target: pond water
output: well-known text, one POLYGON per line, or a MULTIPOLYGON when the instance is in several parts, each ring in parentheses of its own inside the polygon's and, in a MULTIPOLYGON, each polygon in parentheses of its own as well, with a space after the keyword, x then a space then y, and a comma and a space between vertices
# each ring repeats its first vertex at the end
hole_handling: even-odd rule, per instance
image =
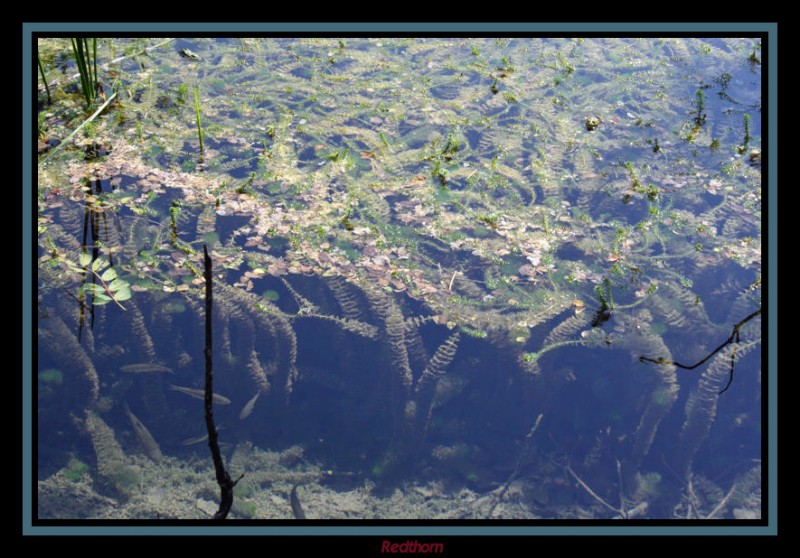
POLYGON ((608 519, 761 518, 761 54, 758 39, 379 38, 105 39, 98 41, 98 76, 110 105, 73 137, 67 138, 100 104, 86 108, 68 39, 39 39, 39 55, 50 86, 50 103, 39 77, 37 443, 39 518, 202 518, 215 511, 218 493, 206 443, 202 403, 189 392, 205 386, 203 246, 213 261, 214 390, 226 398, 214 407, 224 459, 237 484, 233 518, 291 519, 290 492, 295 485, 309 519, 608 519), (701 361, 730 338, 731 342, 693 370, 678 367, 701 361))

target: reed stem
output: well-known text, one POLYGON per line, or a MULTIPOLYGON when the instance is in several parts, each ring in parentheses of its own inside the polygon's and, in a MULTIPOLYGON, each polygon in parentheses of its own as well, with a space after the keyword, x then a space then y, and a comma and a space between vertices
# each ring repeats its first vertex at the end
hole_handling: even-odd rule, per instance
POLYGON ((49 86, 45 74, 39 53, 37 51, 37 61, 38 65, 45 87, 47 95, 48 100, 48 104, 52 104, 51 96, 49 86))
POLYGON ((92 51, 89 50, 89 43, 87 38, 71 38, 72 45, 79 72, 81 83, 81 88, 88 107, 95 101, 97 94, 97 42, 96 38, 92 38, 92 51))
POLYGON ((199 141, 201 154, 203 151, 203 139, 202 135, 201 122, 199 100, 197 87, 195 87, 194 92, 194 96, 196 115, 196 122, 199 141))

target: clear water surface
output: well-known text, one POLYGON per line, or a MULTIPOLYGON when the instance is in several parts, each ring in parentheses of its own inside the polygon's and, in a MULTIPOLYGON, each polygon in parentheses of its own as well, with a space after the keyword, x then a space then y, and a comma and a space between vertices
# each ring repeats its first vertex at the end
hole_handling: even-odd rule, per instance
MULTIPOLYGON (((761 88, 760 45, 756 39, 329 38, 323 39, 105 39, 98 41, 99 80, 116 101, 80 132, 38 166, 38 513, 41 518, 198 518, 214 512, 218 495, 206 442, 202 402, 181 388, 204 388, 204 245, 213 259, 215 392, 228 399, 214 408, 223 454, 232 476, 245 475, 236 489, 233 518, 290 519, 289 493, 296 484, 308 518, 369 519, 757 518, 761 513, 761 88), (734 325, 751 315, 734 342, 691 371, 676 366, 700 361, 731 336, 734 325)), ((39 128, 41 143, 64 138, 95 110, 84 105, 68 40, 40 39, 39 50, 54 100, 39 92, 39 128)))

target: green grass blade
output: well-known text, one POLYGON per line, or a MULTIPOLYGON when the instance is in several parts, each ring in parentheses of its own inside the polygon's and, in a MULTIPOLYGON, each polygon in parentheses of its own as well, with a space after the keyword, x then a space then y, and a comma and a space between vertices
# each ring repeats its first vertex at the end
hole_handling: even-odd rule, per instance
POLYGON ((94 61, 90 60, 92 55, 89 49, 88 39, 84 38, 72 38, 71 40, 80 77, 82 91, 87 103, 87 106, 91 106, 96 97, 97 78, 96 71, 96 39, 93 39, 94 43, 94 61), (92 73, 92 67, 94 67, 94 76, 92 73))
POLYGON ((200 147, 200 151, 203 152, 203 139, 202 135, 201 122, 199 100, 197 87, 195 87, 194 92, 194 97, 196 113, 196 122, 199 140, 200 147))
POLYGON ((37 61, 40 72, 43 80, 47 95, 48 100, 48 104, 52 103, 50 91, 45 74, 39 53, 37 51, 37 61))
POLYGON ((95 88, 93 95, 96 97, 96 91, 98 82, 97 71, 97 39, 93 37, 93 73, 91 77, 92 83, 95 88))
POLYGON ((65 139, 57 146, 50 151, 38 164, 42 165, 58 152, 63 147, 85 126, 96 118, 117 96, 117 92, 114 92, 101 107, 100 107, 65 139))

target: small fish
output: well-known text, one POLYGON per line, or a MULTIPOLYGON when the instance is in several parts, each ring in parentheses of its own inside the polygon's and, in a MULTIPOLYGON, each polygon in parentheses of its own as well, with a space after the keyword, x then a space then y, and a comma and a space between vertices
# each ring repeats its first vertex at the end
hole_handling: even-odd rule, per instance
POLYGON ((121 366, 120 371, 128 373, 174 373, 172 369, 161 365, 149 363, 138 363, 121 366))
MULTIPOLYGON (((171 389, 201 400, 205 400, 205 394, 204 390, 197 389, 173 385, 170 385, 171 389)), ((213 402, 222 405, 227 405, 231 403, 231 400, 221 395, 214 393, 213 396, 213 402)))
POLYGON ((186 446, 190 445, 194 445, 202 442, 208 440, 208 433, 202 435, 188 438, 182 441, 182 445, 186 446))
POLYGON ((295 484, 292 489, 290 493, 290 502, 294 517, 299 520, 306 519, 304 511, 302 508, 297 492, 299 484, 295 484))
POLYGON ((127 403, 125 403, 124 408, 127 415, 131 423, 138 440, 144 450, 145 454, 152 460, 157 463, 163 459, 163 455, 158 444, 145 426, 131 411, 127 403))
MULTIPOLYGON (((208 435, 206 432, 205 434, 193 437, 188 438, 183 440, 182 444, 186 446, 191 445, 197 444, 205 441, 208 439, 208 435)), ((217 429, 217 432, 224 430, 224 426, 217 429)))
POLYGON ((239 415, 239 419, 243 420, 249 416, 253 412, 255 404, 257 400, 260 395, 261 391, 257 391, 257 392, 245 405, 242 409, 239 415))

